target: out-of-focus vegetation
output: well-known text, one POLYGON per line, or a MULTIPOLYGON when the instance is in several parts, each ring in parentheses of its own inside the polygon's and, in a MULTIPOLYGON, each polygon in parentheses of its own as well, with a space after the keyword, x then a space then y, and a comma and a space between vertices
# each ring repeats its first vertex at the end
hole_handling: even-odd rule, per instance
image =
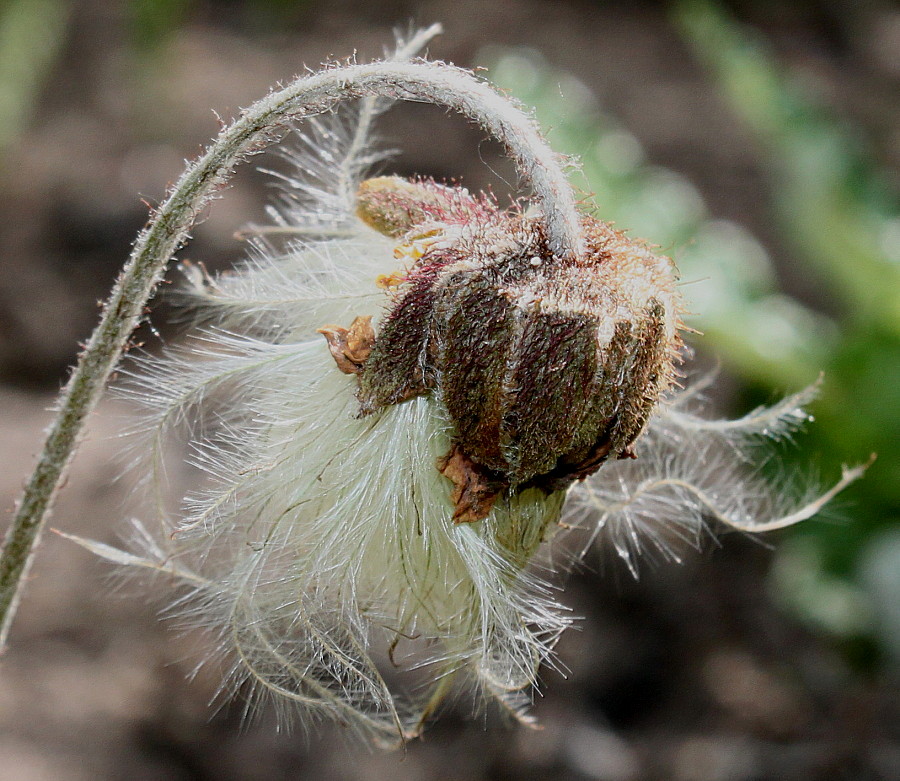
POLYGON ((528 52, 486 51, 492 78, 534 109, 558 150, 581 157, 583 186, 602 208, 602 216, 660 245, 678 261, 693 316, 688 319, 730 372, 747 383, 749 403, 807 385, 824 371, 823 393, 814 407, 816 421, 801 438, 802 448, 786 453, 799 463, 818 452, 824 479, 837 474, 841 463, 863 461, 874 451, 879 457, 864 479, 839 498, 838 511, 797 528, 778 556, 772 581, 782 599, 810 622, 848 639, 878 635, 887 648, 900 654, 900 540, 897 523, 900 492, 900 221, 896 197, 853 135, 813 101, 780 65, 761 39, 735 23, 718 4, 704 0, 686 0, 673 5, 673 21, 733 107, 758 140, 771 176, 772 214, 795 257, 825 288, 824 296, 837 303, 819 312, 780 291, 775 269, 763 245, 738 224, 716 219, 686 177, 648 163, 637 139, 601 109, 582 84, 528 52))
MULTIPOLYGON (((167 41, 185 22, 198 2, 194 0, 128 0, 132 35, 138 49, 151 53, 162 48, 167 41)), ((240 28, 246 31, 277 29, 296 21, 311 4, 311 0, 246 0, 231 5, 226 11, 238 19, 240 28)))
POLYGON ((191 0, 130 0, 130 13, 131 27, 135 42, 140 49, 151 49, 160 45, 183 24, 191 5, 191 0))
MULTIPOLYGON (((64 44, 73 5, 69 0, 0 0, 0 156, 23 130, 40 95, 46 78, 64 44)), ((132 43, 136 52, 148 54, 160 51, 190 16, 196 0, 128 0, 127 7, 132 43)), ((239 5, 244 28, 276 27, 298 17, 310 4, 308 0, 250 0, 239 5)))
MULTIPOLYGON (((827 378, 816 412, 817 424, 810 429, 811 444, 833 462, 859 459, 872 450, 880 457, 863 482, 848 491, 847 522, 810 524, 797 531, 807 541, 802 556, 840 575, 862 574, 871 592, 878 628, 886 629, 894 620, 877 608, 896 612, 900 591, 891 597, 881 592, 895 588, 900 557, 886 558, 885 551, 896 550, 897 521, 900 517, 900 215, 897 198, 849 128, 843 127, 805 94, 803 87, 780 69, 762 39, 735 25, 716 4, 703 0, 685 0, 675 5, 674 19, 699 58, 705 63, 735 112, 746 122, 765 154, 772 178, 773 213, 798 261, 821 279, 837 305, 835 341, 829 346, 823 367, 827 378)), ((798 605, 812 616, 828 595, 794 589, 785 592, 801 598, 798 605)), ((855 608, 846 617, 848 630, 858 624, 859 614, 855 608)))
POLYGON ((0 5, 0 164, 8 147, 22 131, 30 117, 47 73, 53 64, 63 42, 70 8, 66 0, 8 0, 0 5))

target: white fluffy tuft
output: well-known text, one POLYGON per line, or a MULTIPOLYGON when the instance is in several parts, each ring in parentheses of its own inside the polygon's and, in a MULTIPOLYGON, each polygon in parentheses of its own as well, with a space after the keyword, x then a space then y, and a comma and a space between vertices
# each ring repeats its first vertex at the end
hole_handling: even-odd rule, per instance
MULTIPOLYGON (((82 539, 81 544, 117 564, 177 578, 185 588, 169 612, 213 631, 233 665, 230 683, 299 707, 310 718, 330 718, 384 741, 416 735, 455 683, 468 680, 522 721, 537 672, 572 619, 558 603, 546 569, 538 569, 535 554, 557 526, 565 495, 533 489, 497 502, 488 518, 474 524, 453 524, 452 485, 435 466, 451 447, 449 414, 437 396, 415 398, 359 419, 355 377, 340 373, 318 328, 330 323, 348 324, 359 314, 380 318, 389 299, 374 280, 397 269, 392 241, 369 229, 354 215, 354 192, 368 168, 382 158, 365 142, 369 124, 383 105, 367 98, 350 118, 315 119, 288 157, 295 172, 282 176, 283 198, 270 210, 273 226, 250 228, 251 256, 236 271, 213 278, 197 267, 185 267, 190 284, 185 296, 197 314, 198 332, 191 340, 158 358, 138 357, 127 369, 123 393, 144 408, 133 457, 157 498, 158 529, 136 523, 128 553, 82 539), (185 437, 200 481, 172 513, 166 504, 166 449, 173 433, 185 437)), ((710 518, 743 530, 760 530, 806 518, 822 505, 823 497, 789 508, 758 474, 748 473, 755 439, 785 435, 803 420, 804 393, 768 410, 758 410, 736 423, 710 424, 673 403, 661 409, 638 444, 638 460, 609 464, 570 491, 566 518, 609 541, 633 569, 648 550, 676 557, 679 539, 695 544, 710 518)), ((850 473, 824 499, 854 478, 850 473)))
POLYGON ((735 420, 709 420, 684 408, 701 406, 697 399, 706 383, 701 382, 661 404, 636 445, 637 459, 613 462, 570 490, 565 519, 568 524, 590 530, 590 544, 611 545, 636 577, 641 559, 661 558, 678 561, 685 547, 698 548, 703 538, 725 528, 754 534, 780 529, 811 517, 844 488, 862 475, 867 465, 844 469, 840 480, 824 492, 817 480, 786 472, 778 463, 774 444, 791 438, 794 432, 812 419, 803 407, 815 397, 819 382, 768 407, 760 407, 735 420))
POLYGON ((326 323, 347 323, 362 312, 379 318, 388 300, 375 278, 396 269, 392 243, 354 217, 347 182, 326 172, 336 167, 352 178, 352 193, 373 156, 337 116, 301 137, 297 174, 283 178, 286 190, 273 233, 258 229, 250 258, 234 272, 213 278, 197 267, 187 267, 189 297, 202 328, 189 342, 158 357, 137 357, 124 372, 123 394, 144 408, 134 447, 135 467, 157 496, 161 532, 154 535, 139 523, 128 554, 84 541, 97 554, 121 564, 178 576, 188 590, 171 613, 214 631, 234 663, 232 683, 299 704, 308 716, 331 718, 382 738, 414 736, 463 671, 488 696, 520 716, 539 668, 570 621, 549 587, 526 568, 530 558, 560 516, 563 495, 547 498, 537 488, 497 504, 490 516, 477 525, 453 524, 452 484, 435 467, 451 447, 449 416, 439 399, 420 397, 364 418, 357 418, 356 380, 338 370, 318 329, 326 323), (186 437, 201 484, 185 498, 173 521, 165 508, 167 442, 176 433, 186 437), (364 161, 344 159, 348 149, 364 161))

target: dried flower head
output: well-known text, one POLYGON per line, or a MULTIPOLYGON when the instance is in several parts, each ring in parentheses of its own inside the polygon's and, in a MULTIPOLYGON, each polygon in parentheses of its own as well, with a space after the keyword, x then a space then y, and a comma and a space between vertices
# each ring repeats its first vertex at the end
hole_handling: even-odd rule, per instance
POLYGON ((808 391, 734 422, 708 422, 686 411, 693 395, 673 393, 681 348, 677 272, 671 261, 588 214, 580 215, 580 245, 566 249, 550 240, 545 214, 524 204, 502 209, 492 198, 429 180, 365 176, 378 156, 365 141, 372 118, 383 106, 365 98, 355 110, 310 122, 298 136, 272 227, 254 229, 251 256, 233 272, 211 278, 195 265, 185 267, 200 329, 192 340, 158 358, 136 358, 126 392, 146 409, 140 448, 152 486, 159 492, 159 533, 137 522, 130 552, 81 541, 113 561, 176 576, 186 588, 171 612, 214 630, 233 664, 233 684, 249 684, 312 717, 328 717, 382 739, 415 736, 453 686, 467 682, 523 720, 538 669, 571 619, 557 600, 550 568, 536 565, 560 523, 586 529, 587 545, 602 534, 633 568, 642 549, 676 556, 678 537, 695 543, 710 521, 746 530, 775 528, 808 517, 860 472, 848 469, 834 489, 791 506, 750 471, 759 441, 787 434, 804 420, 808 391), (171 432, 185 425, 201 481, 171 518, 163 496, 164 448, 171 432))
POLYGON ((368 317, 354 321, 355 331, 366 331, 356 361, 347 349, 344 329, 324 331, 341 370, 359 375, 360 415, 368 415, 417 396, 432 395, 445 405, 453 428, 453 447, 441 460, 440 471, 454 482, 454 521, 473 522, 486 518, 497 498, 539 487, 548 496, 595 472, 608 459, 634 456, 630 448, 672 379, 679 346, 675 274, 671 262, 592 217, 583 217, 584 249, 578 256, 558 257, 548 246, 540 217, 502 211, 488 198, 431 182, 384 177, 364 181, 359 188, 356 212, 363 222, 398 241, 393 254, 407 263, 389 277, 392 296, 376 337, 368 317))

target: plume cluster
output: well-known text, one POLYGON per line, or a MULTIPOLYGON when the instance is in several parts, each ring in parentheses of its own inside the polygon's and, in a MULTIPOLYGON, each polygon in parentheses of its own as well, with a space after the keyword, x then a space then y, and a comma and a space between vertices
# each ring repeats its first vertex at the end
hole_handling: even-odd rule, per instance
MULTIPOLYGON (((189 339, 158 357, 135 357, 126 365, 123 393, 142 407, 136 451, 157 509, 153 521, 137 522, 125 551, 82 539, 81 543, 114 562, 176 579, 181 589, 168 612, 212 631, 233 667, 230 684, 248 694, 272 694, 286 715, 298 709, 307 720, 332 719, 383 742, 416 736, 449 692, 466 684, 523 721, 540 665, 551 662, 555 642, 572 620, 558 598, 560 556, 545 555, 558 529, 575 529, 582 544, 612 546, 635 571, 641 555, 677 556, 685 541, 695 544, 711 524, 763 531, 807 518, 860 472, 848 469, 834 488, 820 496, 772 490, 758 471, 762 444, 787 435, 806 420, 807 391, 733 422, 706 421, 690 411, 695 395, 673 393, 672 359, 677 348, 674 289, 652 290, 632 306, 616 299, 616 310, 631 318, 638 348, 660 332, 655 365, 613 416, 631 421, 625 434, 610 426, 601 443, 586 440, 576 458, 561 445, 557 471, 510 478, 499 464, 478 472, 479 457, 464 462, 463 478, 437 467, 460 442, 460 412, 451 414, 442 385, 422 381, 415 391, 361 415, 355 358, 365 354, 322 336, 322 328, 369 316, 373 335, 382 331, 421 257, 459 233, 459 226, 433 225, 410 236, 404 224, 385 230, 360 210, 358 192, 368 172, 384 158, 369 143, 369 127, 385 103, 366 98, 352 110, 310 121, 297 132, 270 225, 249 227, 250 253, 241 267, 212 278, 196 265, 184 267, 189 283, 182 295, 196 317, 189 339), (195 486, 173 509, 167 487, 172 441, 181 439, 194 470, 195 486), (462 479, 480 485, 479 499, 461 509, 462 479)), ((500 213, 490 200, 455 191, 450 197, 472 203, 473 220, 500 213)), ((499 430, 510 453, 511 412, 499 430)), ((543 260, 533 247, 523 255, 534 268, 543 260)), ((620 356, 619 384, 628 383, 626 356, 620 356)), ((606 243, 622 236, 596 227, 606 243)), ((533 219, 524 208, 509 219, 533 219)), ((442 192, 429 182, 420 192, 442 192)))

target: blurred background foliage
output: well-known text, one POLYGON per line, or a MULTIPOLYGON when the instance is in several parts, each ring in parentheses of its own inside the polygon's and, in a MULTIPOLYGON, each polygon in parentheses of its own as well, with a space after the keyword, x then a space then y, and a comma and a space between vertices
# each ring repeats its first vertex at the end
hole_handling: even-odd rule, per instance
POLYGON ((36 102, 65 38, 69 8, 65 0, 6 0, 0 7, 0 163, 12 141, 23 132, 32 116, 36 102))
POLYGON ((842 124, 780 65, 760 35, 734 21, 722 5, 709 0, 682 0, 671 5, 671 19, 757 141, 771 177, 771 217, 793 253, 794 273, 814 276, 825 292, 827 307, 810 306, 781 291, 778 272, 761 243, 737 223, 716 219, 686 177, 648 162, 638 140, 602 108, 581 82, 549 66, 537 53, 487 50, 490 77, 535 110, 556 148, 581 159, 580 185, 594 197, 600 215, 659 245, 677 260, 692 315, 685 320, 704 335, 698 342, 743 382, 744 406, 770 402, 776 394, 810 385, 824 372, 821 396, 814 406, 815 421, 786 456, 801 469, 811 453, 821 453, 821 479, 838 474, 841 465, 879 456, 864 480, 846 491, 826 518, 795 528, 792 541, 781 550, 773 572, 779 596, 805 619, 839 636, 856 640, 875 635, 900 659, 898 572, 900 568, 900 314, 900 216, 896 192, 852 127, 842 124))

